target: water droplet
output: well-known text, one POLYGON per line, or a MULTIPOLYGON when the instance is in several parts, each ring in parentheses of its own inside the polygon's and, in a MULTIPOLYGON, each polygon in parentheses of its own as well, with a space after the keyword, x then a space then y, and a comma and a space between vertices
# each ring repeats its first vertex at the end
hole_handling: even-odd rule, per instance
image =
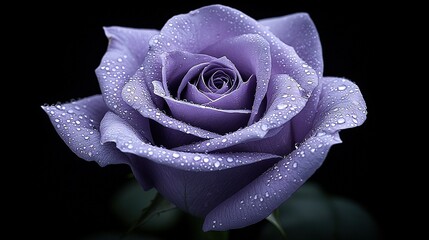
POLYGON ((265 124, 262 124, 261 126, 261 130, 266 131, 268 128, 269 127, 265 124))
POLYGON ((326 133, 324 132, 318 132, 316 136, 318 136, 318 137, 326 135, 326 133))
POLYGON ((342 124, 345 123, 346 120, 343 118, 339 118, 337 121, 338 124, 342 124))
POLYGON ((58 119, 53 120, 58 123, 59 122, 61 121, 58 119))
POLYGON ((224 143, 228 140, 225 138, 221 140, 223 143, 224 143))
POLYGON ((348 86, 342 85, 337 88, 339 91, 344 91, 347 87, 348 86))
POLYGON ((297 168, 297 163, 295 161, 292 166, 293 168, 297 168))
POLYGON ((284 103, 281 103, 277 105, 277 109, 281 110, 287 108, 288 106, 288 105, 284 103))
POLYGON ((75 121, 76 124, 80 124, 80 121, 78 120, 75 121))
POLYGON ((206 164, 207 162, 208 164, 209 160, 208 158, 204 158, 203 160, 206 164))
POLYGON ((227 157, 227 162, 231 163, 232 161, 233 163, 233 158, 231 157, 227 157))
POLYGON ((217 160, 214 164, 214 165, 217 169, 220 165, 220 162, 218 161, 217 160))
POLYGON ((133 147, 132 143, 131 145, 130 143, 127 147, 128 149, 132 149, 133 147))
POLYGON ((173 153, 172 156, 175 158, 179 158, 181 156, 177 153, 173 153))
POLYGON ((196 161, 198 161, 202 158, 199 156, 194 156, 194 158, 192 158, 196 161))
POLYGON ((88 154, 89 157, 93 157, 91 156, 93 155, 91 151, 89 151, 88 154))

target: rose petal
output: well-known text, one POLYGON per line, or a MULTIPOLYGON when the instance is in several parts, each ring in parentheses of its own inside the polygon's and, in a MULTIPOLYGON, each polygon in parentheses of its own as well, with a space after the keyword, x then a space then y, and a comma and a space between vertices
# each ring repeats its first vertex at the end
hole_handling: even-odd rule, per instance
MULTIPOLYGON (((177 51, 168 52, 161 55, 162 71, 162 81, 164 90, 167 96, 179 97, 184 87, 183 85, 181 91, 179 86, 183 84, 183 79, 188 72, 191 68, 199 65, 205 63, 215 60, 216 58, 207 55, 201 54, 194 54, 187 52, 177 51), (170 92, 175 93, 172 96, 170 92)), ((195 74, 200 73, 197 69, 195 74)), ((201 69, 204 67, 202 65, 201 69)))
POLYGON ((256 141, 251 141, 242 143, 223 149, 219 150, 219 152, 235 152, 240 151, 249 152, 247 151, 256 152, 267 152, 282 156, 284 156, 288 154, 294 149, 296 141, 295 140, 295 130, 291 128, 291 122, 287 122, 282 126, 278 130, 278 132, 273 132, 272 136, 266 137, 256 141))
POLYGON ((238 128, 246 126, 248 120, 250 115, 250 110, 226 110, 213 108, 195 104, 174 99, 165 95, 162 88, 162 84, 158 81, 154 81, 155 89, 158 89, 155 93, 159 96, 164 98, 168 105, 172 115, 176 119, 200 128, 214 132, 223 134, 224 133, 233 131, 238 129, 238 128))
POLYGON ((191 102, 201 104, 199 105, 204 105, 209 103, 213 101, 212 99, 207 96, 208 95, 199 90, 195 85, 188 83, 185 89, 185 98, 186 100, 191 102))
POLYGON ((111 111, 121 114, 125 110, 130 110, 131 108, 122 100, 121 95, 122 88, 126 82, 136 71, 141 65, 148 50, 149 45, 148 42, 151 37, 159 32, 155 30, 137 29, 118 27, 105 27, 104 30, 109 42, 108 49, 103 57, 100 65, 96 70, 97 75, 104 100, 111 111))
POLYGON ((170 149, 180 146, 196 142, 201 141, 201 138, 191 134, 185 134, 190 131, 184 126, 182 131, 180 131, 165 127, 158 123, 151 120, 151 129, 154 141, 154 145, 161 146, 170 149))
POLYGON ((58 104, 54 106, 42 106, 43 109, 48 115, 57 132, 70 149, 79 157, 87 161, 95 161, 101 166, 112 164, 127 163, 128 159, 126 155, 119 151, 113 146, 108 144, 104 145, 100 145, 100 138, 99 125, 102 118, 108 110, 100 94, 77 101, 65 104, 58 104))
POLYGON ((340 142, 339 130, 357 126, 363 123, 366 118, 366 107, 362 96, 356 85, 345 79, 333 78, 322 78, 321 83, 321 90, 317 107, 315 111, 310 112, 315 115, 312 128, 304 141, 299 147, 269 170, 233 196, 222 203, 206 216, 203 230, 224 230, 243 227, 257 222, 268 216, 311 176, 323 162, 331 146, 340 142))
MULTIPOLYGON (((129 105, 135 109, 142 115, 146 118, 151 119, 163 126, 183 133, 183 135, 190 134, 198 137, 207 139, 217 137, 220 135, 197 127, 195 127, 166 115, 165 113, 155 106, 155 104, 152 100, 152 96, 149 91, 146 85, 141 83, 138 76, 133 76, 129 82, 125 86, 123 90, 122 95, 124 99, 129 105)), ((158 91, 164 91, 161 86, 158 91)))
POLYGON ((284 124, 291 120, 305 105, 307 99, 302 96, 297 83, 293 79, 286 75, 275 75, 269 82, 269 94, 267 94, 268 107, 264 115, 261 120, 249 126, 235 132, 223 136, 200 142, 178 147, 175 150, 197 152, 202 152, 219 151, 219 150, 240 144, 262 139, 276 134, 284 124))
POLYGON ((108 48, 102 60, 100 65, 96 70, 96 74, 98 78, 104 101, 109 109, 114 112, 133 123, 133 126, 144 132, 147 138, 151 139, 150 135, 150 131, 147 119, 145 119, 133 109, 125 103, 121 96, 121 92, 125 84, 128 80, 136 71, 142 63, 147 52, 149 46, 148 42, 151 37, 158 33, 158 30, 136 29, 120 27, 105 27, 104 31, 109 40, 108 48))
POLYGON ((262 220, 270 214, 282 203, 288 198, 319 168, 326 156, 330 147, 335 144, 340 142, 337 132, 333 135, 315 136, 308 139, 301 146, 261 175, 251 183, 220 204, 207 215, 203 227, 204 232, 212 230, 221 231, 244 227, 253 224, 262 220))
POLYGON ((256 115, 260 109, 260 106, 266 94, 268 86, 268 82, 271 74, 271 63, 270 46, 264 38, 256 34, 245 34, 239 36, 226 39, 219 42, 203 50, 203 53, 214 56, 225 56, 232 61, 243 76, 250 76, 254 75, 256 78, 256 91, 253 95, 253 92, 246 93, 254 97, 251 116, 249 120, 249 125, 253 123, 256 115))
POLYGON ((199 216, 204 214, 252 180, 281 157, 272 154, 246 153, 213 154, 180 152, 153 146, 141 140, 141 136, 125 121, 113 113, 108 112, 103 119, 100 127, 103 143, 115 142, 117 148, 124 152, 133 154, 143 158, 132 158, 131 166, 136 175, 150 179, 158 191, 179 207, 199 216))
POLYGON ((315 70, 319 77, 323 77, 323 60, 321 44, 317 30, 313 22, 307 13, 299 13, 278 17, 259 20, 259 23, 268 27, 270 31, 276 35, 279 39, 288 45, 292 46, 301 58, 310 66, 315 70))
POLYGON ((159 193, 179 208, 193 215, 203 217, 208 214, 211 210, 245 186, 271 166, 279 159, 272 158, 270 159, 264 159, 258 162, 251 164, 219 171, 199 172, 182 170, 177 168, 164 165, 157 164, 151 161, 147 161, 142 159, 138 159, 133 162, 133 168, 135 173, 141 171, 149 178, 151 179, 153 184, 159 193))
MULTIPOLYGON (((264 26, 240 11, 221 5, 211 5, 193 11, 188 14, 182 14, 171 18, 161 30, 159 35, 153 37, 150 43, 151 47, 145 60, 144 69, 138 77, 141 81, 145 81, 151 93, 153 89, 150 82, 161 80, 161 64, 158 56, 163 53, 177 50, 198 53, 222 39, 226 39, 239 36, 245 34, 259 34, 269 42, 271 50, 272 71, 271 74, 288 74, 300 84, 305 95, 310 95, 315 86, 317 86, 318 77, 314 70, 305 63, 297 54, 294 49, 281 41, 264 26)), ((161 100, 156 96, 154 96, 154 102, 158 105, 161 100)))
MULTIPOLYGON (((193 78, 199 78, 195 85, 203 92, 208 96, 213 99, 208 93, 216 93, 216 95, 223 93, 221 92, 216 92, 217 89, 211 84, 213 84, 212 79, 206 79, 206 81, 200 78, 200 74, 205 75, 206 72, 209 77, 211 72, 219 70, 228 71, 232 77, 232 75, 236 78, 237 82, 242 82, 242 80, 237 69, 231 61, 225 57, 221 57, 210 61, 205 64, 198 65, 190 69, 184 77, 178 91, 178 96, 180 96, 182 91, 193 78), (207 86, 206 82, 209 84, 207 86)), ((224 93, 228 92, 228 89, 225 89, 224 93)), ((186 94, 184 98, 186 99, 186 94)))
POLYGON ((320 88, 316 107, 312 104, 309 105, 293 119, 293 128, 298 130, 296 136, 298 141, 304 137, 321 132, 331 133, 343 129, 359 126, 366 120, 366 105, 358 86, 346 79, 331 77, 325 77, 321 79, 320 88))
MULTIPOLYGON (((215 100, 202 104, 200 105, 217 108, 229 110, 238 109, 251 109, 253 103, 252 98, 255 96, 251 93, 255 91, 256 87, 256 82, 253 76, 252 78, 240 84, 235 90, 220 97, 215 100)), ((192 88, 188 87, 187 91, 191 91, 192 88)))
POLYGON ((264 160, 264 159, 279 158, 277 155, 262 153, 222 153, 218 154, 198 153, 181 152, 155 146, 152 145, 143 139, 128 123, 112 112, 107 112, 100 125, 101 139, 102 143, 112 142, 116 143, 116 147, 123 152, 130 153, 150 160, 156 163, 188 171, 218 171, 250 164, 264 160))

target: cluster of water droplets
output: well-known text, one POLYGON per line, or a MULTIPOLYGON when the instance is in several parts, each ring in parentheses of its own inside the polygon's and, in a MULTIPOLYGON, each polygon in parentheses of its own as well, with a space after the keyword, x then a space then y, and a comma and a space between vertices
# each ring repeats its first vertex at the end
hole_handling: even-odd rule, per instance
MULTIPOLYGON (((186 170, 199 171, 216 171, 249 164, 263 160, 275 157, 274 155, 259 153, 222 153, 217 154, 199 153, 192 153, 182 152, 166 149, 162 147, 157 147, 135 139, 133 140, 121 141, 117 143, 117 147, 122 151, 132 153, 159 163, 172 166, 172 167, 186 170)), ((130 133, 126 136, 122 137, 130 137, 130 133)), ((128 134, 125 131, 124 134, 128 134)))
POLYGON ((106 105, 110 107, 114 111, 120 114, 127 114, 120 111, 126 111, 127 107, 123 100, 121 95, 122 89, 126 82, 131 77, 128 71, 130 71, 124 63, 124 61, 127 61, 128 55, 124 55, 115 59, 104 58, 97 70, 98 76, 100 79, 103 95, 106 105))
POLYGON ((73 151, 79 155, 90 159, 99 153, 99 144, 92 142, 99 140, 98 122, 91 117, 87 109, 87 104, 83 104, 75 101, 67 104, 58 104, 51 106, 42 106, 49 116, 58 133, 61 137, 68 145, 73 147, 73 151))
POLYGON ((365 120, 367 112, 366 107, 359 89, 357 86, 348 80, 338 78, 334 78, 323 85, 321 95, 322 97, 319 103, 319 109, 324 109, 324 111, 318 113, 316 122, 319 122, 318 127, 313 129, 313 133, 317 133, 319 136, 323 135, 327 132, 337 131, 342 129, 355 127, 361 124, 365 120))
MULTIPOLYGON (((240 193, 240 197, 234 199, 234 205, 241 211, 238 215, 242 220, 246 220, 250 217, 249 214, 256 212, 270 212, 274 210, 272 206, 277 206, 284 201, 300 186, 305 182, 322 163, 325 158, 330 146, 337 142, 334 136, 328 135, 321 137, 312 137, 301 144, 298 148, 274 165, 254 181, 255 185, 251 187, 247 187, 240 193), (264 191, 257 191, 261 189, 267 189, 264 191)), ((220 227, 221 219, 216 219, 211 221, 213 230, 220 227)))

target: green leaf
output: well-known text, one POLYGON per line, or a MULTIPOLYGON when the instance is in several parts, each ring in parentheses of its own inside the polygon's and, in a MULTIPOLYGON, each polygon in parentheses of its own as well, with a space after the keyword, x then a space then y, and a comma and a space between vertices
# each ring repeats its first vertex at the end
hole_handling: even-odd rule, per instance
MULTIPOLYGON (((288 240, 304 240, 308 239, 317 240, 329 240, 334 239, 341 240, 345 239, 350 240, 358 239, 375 240, 379 238, 379 230, 377 224, 369 213, 361 206, 349 199, 342 198, 337 196, 332 196, 323 191, 324 190, 317 185, 310 182, 305 184, 284 203, 279 208, 280 214, 277 218, 277 223, 283 227, 287 233, 288 240)), ((282 236, 276 231, 272 224, 266 224, 262 230, 261 235, 261 239, 282 240, 282 236)))
MULTIPOLYGON (((155 189, 144 191, 138 183, 134 179, 123 186, 116 194, 112 202, 112 210, 123 223, 127 227, 134 225, 143 213, 142 209, 144 210, 148 208, 156 197, 157 193, 155 189)), ((182 214, 182 212, 177 210, 173 210, 160 214, 156 214, 148 221, 147 221, 142 225, 140 225, 139 230, 148 231, 163 231, 174 226, 178 221, 182 214)))
POLYGON ((282 226, 278 220, 279 219, 275 216, 279 214, 276 214, 276 212, 278 213, 277 209, 275 212, 271 214, 266 218, 271 224, 277 228, 284 239, 288 239, 286 238, 286 234, 282 226))
POLYGON ((175 206, 168 201, 158 193, 157 193, 155 197, 152 201, 150 205, 144 209, 143 209, 140 217, 135 223, 128 231, 128 233, 129 233, 142 226, 155 216, 159 215, 166 212, 176 209, 176 206, 175 206))

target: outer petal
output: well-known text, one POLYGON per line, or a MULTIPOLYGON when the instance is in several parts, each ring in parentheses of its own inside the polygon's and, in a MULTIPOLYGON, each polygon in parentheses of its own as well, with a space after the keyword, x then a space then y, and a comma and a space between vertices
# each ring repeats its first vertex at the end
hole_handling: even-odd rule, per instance
POLYGON ((265 173, 230 198, 225 201, 208 214, 205 220, 204 226, 204 230, 223 230, 243 227, 257 222, 265 218, 283 202, 300 186, 310 177, 323 162, 327 154, 329 149, 333 144, 340 143, 339 130, 352 127, 362 124, 366 117, 365 103, 361 94, 356 85, 344 79, 332 78, 324 78, 321 82, 321 92, 314 119, 312 129, 304 142, 300 144, 298 148, 265 173))
POLYGON ((121 114, 125 110, 130 110, 131 108, 122 100, 121 95, 122 88, 131 76, 133 76, 142 63, 149 47, 148 43, 151 37, 159 32, 155 30, 137 29, 118 27, 105 27, 104 29, 105 33, 109 40, 109 45, 100 65, 96 70, 97 75, 102 93, 107 106, 112 111, 121 114))
POLYGON ((328 77, 324 77, 304 108, 296 117, 292 119, 292 127, 294 131, 295 142, 301 142, 307 137, 314 134, 314 132, 318 127, 323 129, 323 131, 331 132, 340 129, 348 128, 357 126, 363 123, 366 118, 366 107, 365 102, 359 89, 356 85, 348 80, 342 78, 328 77), (324 112, 330 116, 321 116, 320 112, 324 112))
POLYGON ((217 151, 240 144, 259 140, 274 135, 304 107, 307 99, 301 96, 299 87, 293 79, 286 75, 275 75, 269 82, 269 94, 267 94, 268 107, 263 117, 257 122, 249 126, 235 132, 219 137, 196 143, 178 147, 177 150, 195 152, 206 152, 217 151))
POLYGON ((182 170, 177 168, 159 164, 143 159, 137 159, 132 164, 134 174, 147 174, 146 177, 150 178, 152 183, 158 191, 167 199, 181 209, 193 215, 203 217, 207 215, 211 210, 245 186, 271 166, 278 161, 278 158, 270 158, 248 165, 226 169, 219 171, 199 172, 182 170))
POLYGON ((324 77, 322 80, 319 104, 316 110, 317 113, 314 122, 312 130, 309 134, 313 134, 316 132, 320 132, 332 133, 337 131, 343 129, 359 126, 365 121, 367 112, 366 109, 366 105, 362 95, 357 85, 346 79, 331 77, 324 77))
POLYGON ((282 156, 284 156, 288 154, 294 149, 296 141, 295 140, 295 130, 291 128, 291 123, 287 122, 277 130, 279 132, 275 132, 271 135, 256 141, 245 142, 223 149, 219 150, 219 152, 239 152, 243 151, 247 152, 249 151, 253 152, 270 153, 282 156))
POLYGON ((310 138, 294 151, 285 158, 276 164, 248 185, 220 204, 207 215, 203 227, 204 231, 216 230, 221 231, 230 229, 241 228, 253 224, 262 220, 270 214, 306 181, 322 163, 332 145, 340 142, 337 132, 336 134, 310 138))
POLYGON ((154 88, 159 90, 155 91, 157 95, 164 98, 168 105, 172 115, 175 119, 180 120, 197 127, 214 132, 223 134, 224 133, 233 131, 238 129, 238 128, 246 126, 250 115, 250 110, 226 110, 213 108, 182 101, 173 98, 165 95, 162 91, 162 86, 160 82, 154 80, 153 84, 158 86, 154 88))
POLYGON ((266 19, 258 21, 263 25, 267 26, 271 32, 275 34, 279 39, 288 45, 292 46, 301 58, 316 71, 319 77, 323 77, 323 60, 321 43, 319 37, 316 27, 310 17, 307 13, 299 13, 278 17, 266 19))
POLYGON ((79 157, 87 161, 96 161, 101 167, 109 164, 128 163, 128 159, 126 155, 121 152, 112 145, 109 144, 101 145, 99 127, 101 119, 108 110, 100 94, 77 101, 66 104, 60 104, 53 106, 42 106, 43 109, 48 115, 57 132, 70 149, 79 157))
POLYGON ((144 118, 133 109, 125 103, 121 96, 121 92, 125 84, 141 65, 148 50, 149 46, 148 42, 151 37, 158 33, 158 30, 138 29, 118 27, 105 27, 104 31, 109 40, 109 45, 100 65, 96 70, 97 75, 104 100, 108 108, 122 117, 127 119, 137 128, 144 132, 147 138, 151 140, 148 120, 144 118))
POLYGON ((102 143, 112 142, 116 143, 116 147, 123 152, 130 153, 143 157, 156 163, 188 171, 217 171, 250 164, 266 159, 275 158, 280 158, 276 155, 263 153, 237 153, 229 154, 223 153, 219 154, 197 153, 181 152, 154 146, 144 140, 135 129, 114 113, 108 112, 103 119, 100 126, 101 138, 102 143))

